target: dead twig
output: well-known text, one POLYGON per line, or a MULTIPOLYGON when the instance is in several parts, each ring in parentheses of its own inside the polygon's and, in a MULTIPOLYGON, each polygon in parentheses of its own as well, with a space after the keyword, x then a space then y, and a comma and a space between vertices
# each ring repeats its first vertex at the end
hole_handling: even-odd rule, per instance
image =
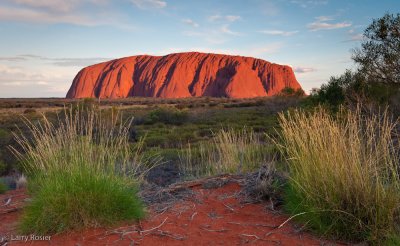
POLYGON ((253 237, 257 239, 255 240, 265 240, 263 239, 262 239, 256 235, 250 234, 239 234, 242 236, 249 237, 253 237))
POLYGON ((271 231, 267 233, 263 236, 266 237, 267 237, 275 233, 274 231, 271 231))
POLYGON ((194 217, 199 213, 195 212, 194 212, 190 218, 191 222, 194 218, 194 217))
POLYGON ((219 229, 213 230, 215 229, 209 229, 205 226, 200 226, 201 229, 211 232, 225 232, 229 231, 229 229, 221 228, 223 229, 219 229))
POLYGON ((226 222, 229 224, 233 224, 245 226, 249 226, 262 227, 266 227, 275 229, 279 226, 267 224, 258 224, 260 223, 256 224, 247 223, 231 222, 226 222))
POLYGON ((153 228, 147 230, 143 230, 139 231, 139 234, 142 235, 144 233, 150 232, 155 230, 159 228, 164 225, 165 222, 167 221, 168 217, 166 217, 163 222, 159 225, 153 228))
POLYGON ((285 225, 287 223, 296 217, 301 216, 299 215, 303 215, 310 212, 301 212, 303 213, 299 213, 294 215, 290 217, 286 220, 280 225, 276 228, 279 229, 285 225))
POLYGON ((234 212, 235 210, 231 207, 228 205, 224 203, 222 203, 223 205, 231 211, 234 212))
POLYGON ((186 236, 184 236, 177 234, 173 234, 167 231, 157 230, 157 233, 153 232, 152 234, 160 236, 164 236, 169 237, 176 240, 185 240, 186 238, 186 236))

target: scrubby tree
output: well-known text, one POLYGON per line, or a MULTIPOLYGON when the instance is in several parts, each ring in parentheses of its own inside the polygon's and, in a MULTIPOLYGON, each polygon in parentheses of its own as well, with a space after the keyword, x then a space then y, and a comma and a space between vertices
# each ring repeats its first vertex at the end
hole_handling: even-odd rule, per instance
POLYGON ((300 89, 302 88, 295 89, 291 87, 286 87, 282 89, 279 94, 281 96, 293 96, 300 97, 305 95, 304 90, 300 89))
POLYGON ((354 49, 352 58, 359 68, 354 72, 348 70, 343 74, 337 77, 331 77, 328 83, 322 85, 318 93, 309 97, 309 101, 313 104, 324 104, 328 105, 332 108, 337 109, 340 104, 346 103, 357 103, 361 102, 371 105, 390 105, 392 109, 399 108, 400 88, 400 14, 395 15, 391 14, 386 14, 382 17, 374 20, 364 31, 364 38, 360 48, 354 49))
POLYGON ((361 48, 358 48, 353 51, 353 59, 359 66, 359 71, 365 75, 368 82, 391 84, 400 84, 400 13, 396 15, 390 14, 386 14, 381 18, 373 20, 372 24, 369 25, 364 32, 364 39, 361 45, 361 48))

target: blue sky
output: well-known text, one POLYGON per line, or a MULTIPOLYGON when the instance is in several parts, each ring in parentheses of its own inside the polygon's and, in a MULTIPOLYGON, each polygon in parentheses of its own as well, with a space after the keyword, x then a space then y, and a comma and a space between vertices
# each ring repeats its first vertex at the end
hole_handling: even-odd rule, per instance
POLYGON ((64 97, 76 73, 85 66, 114 58, 143 54, 162 55, 179 52, 194 51, 240 55, 257 57, 274 63, 291 65, 294 69, 297 78, 307 92, 313 87, 318 87, 333 75, 339 75, 347 68, 354 68, 351 58, 351 49, 360 45, 363 31, 371 22, 373 18, 378 18, 387 13, 400 13, 400 2, 396 0, 252 0, 119 0, 1 0, 0 7, 0 97, 64 97))

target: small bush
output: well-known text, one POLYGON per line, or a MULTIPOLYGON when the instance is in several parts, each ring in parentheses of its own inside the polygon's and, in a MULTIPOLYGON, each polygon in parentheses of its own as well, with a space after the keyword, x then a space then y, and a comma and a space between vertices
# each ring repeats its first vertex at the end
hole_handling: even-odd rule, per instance
POLYGON ((277 95, 285 97, 301 97, 305 95, 305 93, 301 88, 295 89, 290 87, 286 87, 281 90, 281 92, 277 95))
POLYGON ((307 113, 297 110, 286 115, 280 114, 283 144, 279 147, 287 157, 290 176, 286 193, 286 208, 317 231, 344 239, 360 241, 382 242, 386 237, 399 234, 400 213, 399 209, 400 197, 400 187, 398 149, 392 139, 396 124, 391 122, 387 114, 363 116, 359 110, 347 112, 342 111, 334 117, 320 107, 315 112, 307 113))
POLYGON ((148 124, 162 123, 176 125, 180 125, 184 123, 187 120, 188 116, 187 112, 174 108, 159 108, 150 112, 147 117, 146 122, 148 124))

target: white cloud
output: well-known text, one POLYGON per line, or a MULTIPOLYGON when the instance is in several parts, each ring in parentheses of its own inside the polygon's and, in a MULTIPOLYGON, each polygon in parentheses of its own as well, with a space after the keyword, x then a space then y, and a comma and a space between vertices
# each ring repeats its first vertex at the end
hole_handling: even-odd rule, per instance
POLYGON ((199 37, 203 39, 208 43, 213 44, 222 44, 226 42, 227 40, 221 32, 216 30, 208 30, 204 31, 185 31, 182 33, 184 36, 193 37, 199 37))
POLYGON ((364 37, 363 34, 355 34, 350 36, 350 41, 359 41, 363 40, 364 37))
POLYGON ((104 7, 104 5, 110 4, 110 0, 3 0, 0 4, 0 21, 7 21, 31 23, 37 23, 56 24, 60 23, 77 25, 82 26, 96 26, 103 25, 112 26, 129 30, 133 30, 132 26, 127 24, 126 17, 115 11, 104 7))
POLYGON ((39 10, 29 9, 23 8, 1 7, 0 5, 0 20, 12 21, 25 22, 53 23, 67 23, 71 24, 91 26, 96 25, 97 22, 86 17, 82 15, 64 14, 60 15, 56 13, 47 12, 39 10))
POLYGON ((315 72, 316 70, 315 68, 307 67, 294 67, 293 69, 295 73, 306 73, 315 72))
POLYGON ((92 57, 87 57, 89 58, 42 58, 42 60, 46 60, 51 62, 51 64, 58 66, 69 66, 82 67, 110 60, 113 58, 92 57))
POLYGON ((36 84, 39 85, 47 85, 50 84, 46 81, 37 81, 36 84))
POLYGON ((156 53, 153 55, 164 55, 172 53, 187 52, 195 51, 198 52, 211 53, 222 54, 235 55, 255 57, 258 58, 267 55, 277 53, 282 48, 283 44, 278 42, 276 43, 262 44, 248 47, 244 49, 224 49, 216 48, 202 47, 180 48, 175 47, 166 49, 156 53))
POLYGON ((20 6, 30 8, 39 9, 58 12, 70 12, 75 9, 84 4, 98 5, 102 5, 106 4, 110 0, 3 0, 10 3, 16 6, 20 6))
POLYGON ((144 9, 153 9, 151 8, 160 9, 164 8, 167 6, 167 2, 162 0, 131 0, 131 2, 139 8, 144 9))
POLYGON ((273 43, 262 45, 260 45, 247 48, 249 49, 242 50, 243 53, 254 57, 258 57, 267 54, 273 54, 278 52, 282 48, 283 44, 279 42, 275 42, 277 43, 273 43))
POLYGON ((0 89, 0 97, 40 97, 57 96, 64 97, 70 85, 73 78, 79 70, 75 68, 60 67, 48 66, 40 69, 34 68, 28 65, 26 66, 18 66, 18 67, 0 64, 0 89))
POLYGON ((223 18, 222 17, 221 15, 211 15, 213 16, 209 16, 208 19, 208 20, 212 22, 223 18))
POLYGON ((235 15, 228 15, 222 16, 224 15, 220 15, 216 14, 218 15, 213 15, 208 17, 208 19, 210 22, 219 21, 223 21, 234 22, 238 20, 240 20, 242 19, 241 16, 235 15))
POLYGON ((48 62, 53 65, 60 66, 76 66, 81 67, 91 65, 105 61, 107 61, 112 59, 114 58, 97 57, 75 58, 53 58, 35 55, 29 54, 25 54, 23 55, 12 56, 6 57, 0 57, 0 61, 17 62, 23 62, 27 61, 36 60, 47 62, 48 62))
POLYGON ((186 31, 182 32, 183 35, 191 37, 199 37, 203 39, 208 43, 215 44, 220 44, 224 43, 234 36, 241 36, 242 34, 238 32, 231 30, 229 24, 225 24, 223 25, 218 27, 214 27, 209 29, 205 29, 194 31, 186 31))
POLYGON ((194 21, 191 19, 186 19, 182 20, 182 22, 196 28, 199 27, 199 24, 194 21))
POLYGON ((16 62, 18 62, 25 61, 26 59, 26 58, 19 56, 15 56, 13 57, 0 57, 0 61, 16 62))
POLYGON ((344 28, 349 27, 352 25, 350 22, 344 22, 332 23, 328 23, 328 21, 332 21, 333 19, 330 17, 323 16, 315 17, 316 21, 311 23, 307 25, 308 29, 312 31, 324 30, 328 30, 344 28))
POLYGON ((299 32, 297 31, 290 31, 274 30, 263 30, 259 31, 259 33, 268 34, 266 35, 282 36, 291 36, 299 32))
POLYGON ((351 30, 348 30, 349 39, 345 41, 350 42, 355 41, 359 41, 363 40, 364 36, 362 35, 364 34, 358 33, 353 29, 349 29, 351 30))
POLYGON ((236 36, 242 35, 240 33, 233 31, 229 28, 229 25, 223 25, 220 29, 221 32, 225 34, 236 36))
POLYGON ((225 19, 228 21, 233 22, 241 19, 241 16, 233 15, 229 15, 225 16, 225 19))
POLYGON ((6 1, 19 5, 29 7, 38 8, 42 8, 60 12, 65 12, 69 11, 75 7, 80 3, 80 1, 74 0, 6 0, 6 1))
POLYGON ((320 22, 324 22, 334 20, 332 17, 328 16, 319 16, 315 18, 316 20, 320 22))
POLYGON ((299 6, 303 8, 308 8, 318 6, 320 5, 324 5, 328 4, 329 1, 327 0, 291 0, 290 2, 299 6))

